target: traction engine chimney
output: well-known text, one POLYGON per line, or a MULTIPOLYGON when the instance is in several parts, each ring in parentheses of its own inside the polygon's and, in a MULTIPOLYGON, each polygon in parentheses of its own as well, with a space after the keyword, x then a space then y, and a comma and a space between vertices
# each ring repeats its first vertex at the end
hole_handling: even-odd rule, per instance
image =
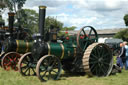
POLYGON ((42 40, 44 40, 44 31, 45 19, 46 7, 47 6, 39 6, 39 32, 41 36, 42 40))
POLYGON ((14 17, 15 13, 11 12, 8 13, 9 19, 9 28, 10 34, 12 37, 13 31, 14 19, 14 17))

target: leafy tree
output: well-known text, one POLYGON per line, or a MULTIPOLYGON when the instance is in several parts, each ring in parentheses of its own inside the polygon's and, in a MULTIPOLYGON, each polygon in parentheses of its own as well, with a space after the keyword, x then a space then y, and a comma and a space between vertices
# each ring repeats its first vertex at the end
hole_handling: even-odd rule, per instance
POLYGON ((0 3, 0 8, 7 8, 11 11, 15 10, 16 12, 19 8, 20 10, 23 6, 24 3, 25 5, 26 0, 0 0, 1 4, 0 3))
POLYGON ((5 22, 4 24, 4 19, 3 21, 1 14, 0 16, 0 27, 4 26, 5 22))
POLYGON ((58 30, 62 29, 63 27, 63 23, 57 20, 56 18, 48 16, 45 20, 45 28, 48 29, 49 29, 51 25, 52 25, 57 28, 58 28, 58 30))
MULTIPOLYGON (((38 12, 37 14, 35 10, 27 9, 24 9, 20 10, 20 12, 21 16, 19 22, 20 20, 20 23, 16 22, 15 25, 18 26, 19 26, 19 24, 23 27, 21 28, 26 28, 30 29, 32 33, 37 33, 39 28, 38 26, 39 22, 39 16, 38 12)), ((59 30, 63 28, 63 23, 57 20, 53 17, 48 16, 45 20, 45 32, 48 31, 48 30, 50 27, 52 25, 59 30)))
POLYGON ((2 20, 2 14, 5 8, 6 8, 5 4, 3 0, 0 0, 0 15, 2 20))
POLYGON ((18 16, 17 17, 17 18, 20 17, 20 13, 17 12, 20 12, 19 9, 20 11, 23 6, 24 3, 25 5, 26 0, 0 0, 0 14, 2 11, 3 10, 6 8, 8 8, 10 12, 11 11, 15 11, 18 16))
POLYGON ((128 29, 125 29, 117 33, 114 37, 117 38, 121 39, 125 41, 128 41, 128 29))
MULTIPOLYGON (((23 9, 21 10, 20 11, 20 16, 19 20, 14 24, 17 26, 21 26, 22 28, 26 28, 30 29, 32 33, 37 32, 38 32, 38 12, 37 14, 35 10, 27 9, 23 9)), ((17 16, 16 15, 16 17, 17 17, 17 16)))
POLYGON ((0 0, 0 9, 6 8, 5 7, 5 5, 3 0, 0 0))
POLYGON ((126 26, 128 26, 128 15, 127 13, 124 17, 124 21, 126 26))
POLYGON ((19 17, 22 17, 20 15, 20 11, 23 6, 23 3, 24 5, 26 0, 0 0, 0 16, 2 16, 2 11, 4 11, 6 7, 7 9, 8 7, 9 11, 15 11, 16 15, 17 13, 17 17, 16 20, 17 18, 19 22, 19 17))
POLYGON ((1 15, 0 16, 0 22, 4 22, 4 21, 1 15))

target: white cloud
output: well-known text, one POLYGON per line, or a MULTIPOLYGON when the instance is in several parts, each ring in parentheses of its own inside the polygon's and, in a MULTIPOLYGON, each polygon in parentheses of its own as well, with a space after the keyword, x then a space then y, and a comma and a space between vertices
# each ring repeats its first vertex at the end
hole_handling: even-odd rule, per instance
POLYGON ((91 25, 98 29, 105 28, 116 28, 125 27, 124 20, 123 22, 123 17, 127 12, 128 14, 128 0, 27 0, 26 5, 25 3, 24 8, 29 8, 37 11, 38 13, 38 7, 39 5, 43 5, 47 6, 47 16, 57 16, 57 19, 63 22, 64 24, 64 26, 73 26, 73 25, 78 27, 79 28, 86 25, 91 25))
POLYGON ((110 8, 117 8, 119 6, 120 2, 119 0, 105 0, 106 6, 110 8))

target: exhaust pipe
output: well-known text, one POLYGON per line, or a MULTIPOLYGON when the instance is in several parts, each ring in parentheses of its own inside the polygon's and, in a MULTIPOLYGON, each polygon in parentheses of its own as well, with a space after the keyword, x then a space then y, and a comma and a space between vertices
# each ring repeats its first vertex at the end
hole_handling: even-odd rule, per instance
POLYGON ((41 36, 42 40, 44 40, 44 31, 45 19, 46 10, 46 6, 39 6, 39 32, 41 36))
POLYGON ((14 17, 15 13, 11 12, 8 13, 9 19, 9 26, 10 36, 12 36, 13 32, 14 19, 14 17))

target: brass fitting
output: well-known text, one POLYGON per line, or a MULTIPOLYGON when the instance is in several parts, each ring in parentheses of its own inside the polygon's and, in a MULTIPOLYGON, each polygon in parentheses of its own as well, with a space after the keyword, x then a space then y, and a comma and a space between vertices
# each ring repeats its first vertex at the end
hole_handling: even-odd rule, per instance
POLYGON ((44 6, 39 6, 39 9, 46 9, 48 7, 44 6))

